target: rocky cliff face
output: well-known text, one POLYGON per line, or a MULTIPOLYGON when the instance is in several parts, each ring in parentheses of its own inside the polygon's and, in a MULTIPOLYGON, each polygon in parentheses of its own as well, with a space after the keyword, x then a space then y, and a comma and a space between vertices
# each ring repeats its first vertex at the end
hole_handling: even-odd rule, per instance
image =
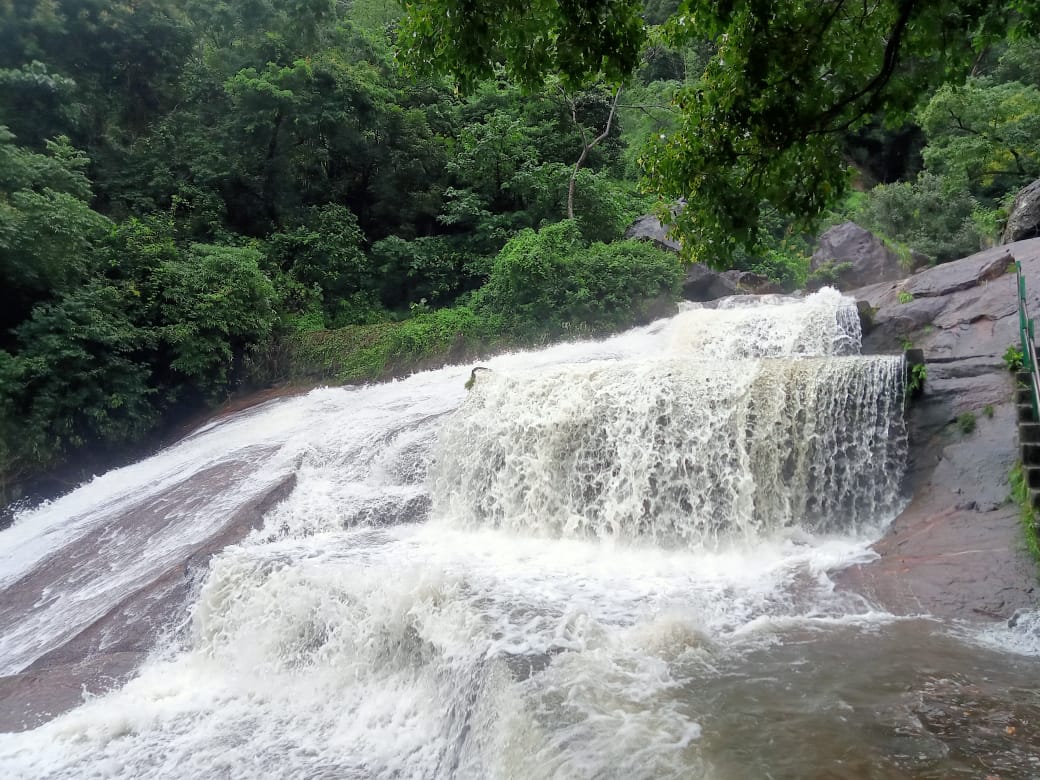
POLYGON ((911 345, 924 350, 927 378, 923 392, 910 412, 911 460, 907 487, 910 503, 875 547, 881 557, 876 562, 843 572, 842 581, 897 613, 927 612, 939 615, 1007 618, 1018 609, 1036 606, 1037 567, 1023 550, 1017 507, 1009 501, 1008 474, 1018 457, 1014 381, 1001 358, 1009 345, 1018 344, 1015 273, 1009 270, 1015 258, 1023 263, 1031 314, 1040 316, 1040 238, 987 250, 961 260, 928 269, 905 280, 875 284, 848 293, 873 308, 873 327, 864 340, 864 351, 896 351, 911 345), (961 415, 974 415, 975 429, 968 434, 957 422, 961 415))
POLYGON ((1007 223, 1003 232, 1002 239, 1005 243, 1034 237, 1040 234, 1040 180, 1036 180, 1021 190, 1016 196, 1007 223))

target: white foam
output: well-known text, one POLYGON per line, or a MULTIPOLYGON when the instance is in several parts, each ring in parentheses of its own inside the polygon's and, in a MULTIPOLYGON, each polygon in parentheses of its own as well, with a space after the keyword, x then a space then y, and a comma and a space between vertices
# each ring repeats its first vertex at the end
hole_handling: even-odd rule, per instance
MULTIPOLYGON (((694 310, 614 338, 496 357, 467 396, 468 367, 452 367, 373 387, 316 391, 216 423, 142 464, 109 475, 23 519, 9 538, 0 533, 0 576, 15 578, 109 522, 113 507, 123 511, 213 464, 243 463, 237 488, 201 497, 192 513, 172 515, 162 534, 145 541, 111 527, 104 566, 67 588, 66 600, 25 616, 20 636, 50 643, 81 620, 85 593, 97 609, 112 604, 129 584, 122 571, 177 557, 182 541, 217 525, 240 504, 292 470, 298 486, 253 534, 215 558, 194 603, 189 635, 157 651, 132 682, 28 733, 0 735, 0 776, 13 778, 152 777, 462 778, 707 776, 711 765, 699 748, 704 719, 695 690, 696 680, 798 625, 875 624, 888 619, 860 600, 833 591, 829 571, 871 557, 867 544, 891 511, 901 452, 873 446, 901 436, 892 409, 895 382, 885 360, 813 362, 812 356, 844 355, 859 338, 848 300, 826 293, 753 309, 694 310), (545 534, 538 528, 567 522, 539 481, 561 470, 575 430, 613 432, 585 449, 628 475, 596 499, 605 524, 624 531, 652 482, 661 487, 682 452, 699 452, 714 478, 697 489, 714 501, 686 514, 703 524, 719 513, 717 534, 545 534), (856 523, 805 523, 806 490, 778 468, 780 443, 839 424, 848 436, 814 445, 846 466, 840 475, 821 466, 814 483, 858 496, 815 513, 830 518, 841 506, 856 514, 856 523), (477 468, 495 436, 515 446, 528 432, 533 446, 509 450, 509 468, 525 470, 527 496, 501 512, 502 523, 471 522, 459 500, 481 491, 451 483, 449 461, 460 453, 474 457, 465 479, 492 482, 497 471, 477 468), (727 371, 693 359, 694 351, 715 358, 744 356, 727 371), (744 442, 731 452, 710 437, 722 431, 744 442), (430 457, 438 514, 428 521, 430 457), (665 424, 652 414, 662 398, 671 404, 665 424), (759 431, 769 446, 748 446, 747 430, 759 431), (784 409, 807 412, 785 429, 784 409), (538 490, 547 503, 520 506, 538 490), (879 484, 877 460, 886 458, 888 473, 879 484)), ((682 528, 682 502, 664 496, 651 520, 682 528)), ((0 645, 3 660, 14 670, 31 655, 0 645)), ((567 505, 579 525, 594 516, 587 501, 567 505)), ((806 451, 793 471, 824 463, 806 451)))
POLYGON ((1010 622, 988 627, 980 631, 971 632, 969 637, 992 649, 1024 656, 1040 657, 1040 610, 1018 612, 1010 622))
POLYGON ((273 766, 281 776, 441 776, 444 767, 456 767, 461 776, 545 776, 557 772, 591 777, 608 770, 645 775, 648 766, 666 773, 699 765, 696 743, 701 725, 681 694, 679 669, 708 668, 724 655, 760 645, 761 636, 744 636, 765 614, 815 619, 829 588, 816 586, 816 573, 864 552, 866 540, 769 540, 751 550, 674 551, 572 540, 545 540, 491 530, 447 530, 428 525, 377 531, 360 529, 231 548, 216 561, 196 603, 190 646, 171 660, 155 660, 130 684, 28 734, 0 736, 0 764, 10 777, 82 777, 99 770, 113 777, 216 776, 215 767, 227 767, 233 777, 260 777, 273 766))

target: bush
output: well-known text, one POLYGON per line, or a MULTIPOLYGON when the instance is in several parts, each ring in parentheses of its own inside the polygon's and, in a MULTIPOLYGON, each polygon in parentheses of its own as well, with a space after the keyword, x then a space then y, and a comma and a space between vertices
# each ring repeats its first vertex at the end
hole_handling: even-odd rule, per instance
POLYGON ((462 273, 464 258, 457 253, 450 239, 446 237, 424 237, 409 241, 396 236, 390 236, 373 244, 371 251, 372 263, 382 281, 379 290, 383 302, 390 307, 405 307, 424 298, 432 302, 442 302, 453 297, 465 281, 462 273))
POLYGON ((308 290, 315 289, 319 292, 327 319, 331 320, 335 315, 338 301, 362 291, 373 290, 376 277, 360 248, 363 237, 353 213, 347 208, 337 205, 322 206, 304 211, 302 224, 287 232, 273 234, 268 241, 268 255, 277 270, 308 290))
POLYGON ((479 313, 468 307, 460 306, 420 314, 406 321, 347 327, 336 330, 296 334, 289 348, 292 353, 290 371, 296 375, 337 379, 346 382, 379 380, 398 370, 413 368, 425 361, 442 362, 482 350, 502 340, 503 328, 501 319, 492 315, 479 313))
POLYGON ((971 412, 965 412, 958 416, 956 422, 961 433, 966 435, 974 432, 976 425, 976 415, 971 412))
POLYGON ((7 430, 0 430, 23 465, 47 465, 75 448, 88 443, 112 444, 130 441, 149 429, 157 417, 151 403, 150 370, 133 356, 142 348, 146 333, 134 328, 125 315, 123 302, 116 288, 91 284, 52 303, 36 306, 31 317, 16 330, 21 351, 15 356, 0 352, 0 403, 7 430))
POLYGON ((762 275, 785 290, 790 291, 803 287, 807 284, 810 258, 804 253, 783 248, 767 249, 762 258, 749 265, 748 270, 762 275))
POLYGON ((1012 343, 1006 350, 1002 357, 1004 363, 1010 372, 1017 372, 1023 369, 1024 357, 1022 349, 1012 343))
POLYGON ((425 304, 413 307, 413 316, 405 321, 352 326, 333 331, 297 332, 287 341, 288 365, 274 369, 294 376, 333 377, 340 381, 364 381, 382 379, 398 371, 458 360, 503 345, 518 346, 565 334, 602 332, 623 327, 648 316, 650 302, 664 295, 670 299, 676 294, 682 271, 675 256, 640 242, 628 241, 607 245, 598 243, 587 246, 574 222, 561 222, 539 231, 525 230, 497 256, 488 285, 465 297, 467 304, 430 311, 425 304))
POLYGON ((922 173, 916 181, 879 185, 871 190, 855 216, 855 221, 873 231, 941 261, 960 258, 978 251, 982 241, 974 216, 980 206, 965 188, 956 186, 931 173, 922 173))
POLYGON ((276 319, 272 305, 275 295, 272 283, 261 271, 259 265, 262 256, 259 250, 250 248, 195 244, 179 262, 165 264, 155 274, 160 291, 161 336, 174 353, 169 366, 184 376, 205 395, 213 396, 223 390, 233 376, 237 363, 247 349, 264 341, 270 334, 276 319))
POLYGON ((1040 526, 1037 522, 1036 514, 1032 502, 1031 492, 1029 488, 1024 469, 1022 463, 1017 463, 1013 468, 1009 476, 1009 482, 1011 490, 1011 499, 1018 505, 1020 512, 1020 520, 1023 530, 1025 545, 1028 551, 1034 560, 1040 563, 1040 526))
POLYGON ((852 268, 852 262, 838 262, 834 260, 829 260, 821 265, 806 277, 806 288, 810 290, 817 290, 826 286, 838 286, 843 275, 852 268))
POLYGON ((681 269, 675 256, 642 242, 624 241, 608 245, 597 243, 587 247, 575 222, 565 221, 544 228, 540 231, 525 230, 505 246, 496 259, 489 282, 475 297, 476 305, 502 317, 516 333, 554 335, 579 329, 599 332, 629 324, 647 316, 649 302, 662 295, 675 296, 681 277, 681 269))

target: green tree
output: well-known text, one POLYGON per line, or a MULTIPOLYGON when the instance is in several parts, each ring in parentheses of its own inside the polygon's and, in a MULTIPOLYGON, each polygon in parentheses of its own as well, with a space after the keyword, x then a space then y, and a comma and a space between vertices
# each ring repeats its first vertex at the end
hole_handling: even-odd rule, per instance
POLYGON ((150 403, 149 368, 136 357, 143 346, 140 333, 123 313, 123 301, 115 287, 94 283, 70 292, 54 302, 37 305, 30 318, 17 328, 18 354, 0 353, 0 404, 9 414, 7 435, 16 435, 16 453, 29 464, 44 465, 88 443, 114 444, 130 441, 144 433, 156 420, 156 412, 150 403))
MULTIPOLYGON (((924 88, 946 79, 962 80, 977 57, 973 48, 1014 28, 1031 32, 1040 16, 1040 5, 1033 0, 996 4, 980 0, 886 0, 866 5, 843 2, 821 3, 810 0, 741 0, 719 4, 710 0, 684 0, 665 25, 667 41, 676 48, 708 41, 713 49, 699 80, 678 92, 678 125, 643 161, 652 188, 668 201, 686 197, 688 204, 676 221, 688 251, 711 263, 726 263, 737 244, 753 244, 763 202, 810 225, 847 187, 848 180, 842 155, 842 138, 880 114, 893 124, 906 119, 924 88)), ((400 42, 412 67, 451 72, 465 87, 500 63, 510 76, 527 85, 540 84, 549 71, 580 82, 601 73, 618 83, 632 70, 645 34, 630 23, 640 10, 625 2, 584 2, 500 7, 500 3, 435 0, 409 6, 400 42), (591 21, 580 41, 567 37, 577 19, 591 21), (562 42, 573 48, 567 56, 556 56, 562 42)))
POLYGON ((93 180, 106 183, 119 177, 129 148, 147 131, 151 123, 177 104, 181 71, 193 47, 192 32, 177 0, 137 0, 131 3, 114 3, 107 0, 22 0, 0 4, 0 68, 9 73, 6 85, 0 85, 5 97, 14 97, 20 108, 18 141, 37 149, 56 134, 67 134, 77 146, 86 150, 94 163, 93 180), (11 74, 20 68, 22 77, 12 81, 11 74))
POLYGON ((922 153, 928 169, 949 178, 979 194, 994 196, 1019 187, 1040 176, 1040 88, 1015 81, 996 84, 986 80, 970 79, 965 85, 957 87, 947 84, 940 87, 918 114, 918 120, 927 134, 928 142, 922 153))
POLYGON ((0 283, 0 346, 6 343, 8 330, 26 318, 34 304, 56 293, 70 289, 83 280, 91 270, 93 261, 92 246, 109 230, 110 222, 88 206, 92 190, 84 171, 89 161, 63 138, 47 143, 45 155, 15 145, 13 135, 0 125, 0 283))
POLYGON ((275 319, 273 285, 260 269, 262 253, 254 248, 194 244, 189 248, 181 262, 164 264, 156 270, 156 286, 160 290, 159 309, 161 319, 160 336, 172 349, 171 368, 202 393, 211 397, 221 392, 235 375, 247 350, 261 343, 270 335, 275 319))
POLYGON ((965 187, 929 172, 924 172, 914 181, 879 185, 870 191, 855 215, 856 220, 866 227, 940 261, 963 257, 979 250, 982 237, 973 219, 980 206, 965 187))
POLYGON ((601 75, 611 81, 620 82, 636 67, 645 35, 642 0, 594 0, 590 2, 565 2, 505 0, 497 2, 470 2, 462 0, 407 3, 398 40, 407 42, 404 62, 415 71, 435 70, 452 73, 466 89, 474 86, 479 80, 490 78, 500 66, 511 80, 530 88, 543 85, 547 74, 558 73, 568 85, 582 85, 601 75))
POLYGON ((668 298, 676 293, 681 273, 675 256, 641 242, 629 241, 607 244, 585 242, 575 221, 563 221, 543 228, 539 231, 525 230, 507 244, 497 256, 488 284, 477 295, 478 304, 509 323, 517 332, 554 335, 577 330, 592 332, 607 330, 628 324, 645 316, 649 302, 661 296, 668 298))
POLYGON ((76 110, 72 100, 77 85, 72 79, 49 72, 45 64, 35 60, 18 68, 0 68, 0 125, 5 125, 23 144, 42 149, 46 140, 67 132, 75 126, 76 110))

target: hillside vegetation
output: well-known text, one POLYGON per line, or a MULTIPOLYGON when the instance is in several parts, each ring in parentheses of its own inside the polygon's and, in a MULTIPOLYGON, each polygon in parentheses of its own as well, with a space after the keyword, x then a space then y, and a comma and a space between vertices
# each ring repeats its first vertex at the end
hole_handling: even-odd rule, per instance
MULTIPOLYGON (((114 452, 240 388, 292 378, 349 382, 379 379, 432 361, 470 357, 491 349, 608 332, 647 319, 676 294, 683 269, 677 256, 621 238, 633 216, 689 199, 679 223, 688 259, 757 271, 791 288, 804 283, 813 230, 826 221, 850 217, 941 262, 995 240, 1011 195, 1040 174, 1040 56, 1030 3, 1012 4, 1001 18, 954 3, 973 26, 939 71, 919 66, 945 28, 910 37, 891 78, 900 99, 857 102, 853 120, 817 131, 795 114, 779 123, 778 107, 818 100, 798 68, 821 68, 852 34, 838 3, 734 3, 728 18, 670 0, 614 0, 558 6, 607 15, 590 24, 538 16, 512 4, 469 4, 492 15, 492 38, 457 37, 454 57, 428 15, 456 7, 452 0, 401 7, 382 0, 138 0, 28 0, 0 5, 0 503, 12 499, 26 479, 83 451, 114 452), (766 46, 779 32, 813 29, 820 7, 836 8, 807 62, 725 58, 737 29, 748 46, 766 46), (528 22, 507 27, 518 7, 528 22)), ((874 62, 869 36, 898 30, 898 16, 864 20, 864 69, 874 62)))

